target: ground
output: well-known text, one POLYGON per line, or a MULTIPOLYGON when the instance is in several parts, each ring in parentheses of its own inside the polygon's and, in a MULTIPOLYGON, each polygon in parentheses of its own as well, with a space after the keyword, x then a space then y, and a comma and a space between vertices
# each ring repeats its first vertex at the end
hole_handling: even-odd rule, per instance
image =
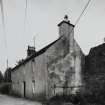
POLYGON ((42 105, 42 104, 38 102, 32 101, 26 99, 13 97, 5 95, 0 94, 0 105, 42 105))

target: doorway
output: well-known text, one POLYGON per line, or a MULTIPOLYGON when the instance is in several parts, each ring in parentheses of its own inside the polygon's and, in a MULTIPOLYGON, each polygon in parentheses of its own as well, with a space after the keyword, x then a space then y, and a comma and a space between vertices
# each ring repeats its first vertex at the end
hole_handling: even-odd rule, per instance
POLYGON ((23 93, 24 91, 23 96, 26 97, 26 83, 27 82, 23 81, 23 93))

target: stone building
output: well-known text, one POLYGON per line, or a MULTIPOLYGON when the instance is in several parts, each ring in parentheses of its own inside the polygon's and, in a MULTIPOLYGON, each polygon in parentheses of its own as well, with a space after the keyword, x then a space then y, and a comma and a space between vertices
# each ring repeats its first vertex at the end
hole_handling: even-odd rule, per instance
POLYGON ((92 48, 91 49, 89 53, 85 58, 85 63, 86 61, 85 66, 85 70, 84 75, 85 79, 84 77, 85 82, 86 92, 91 95, 94 95, 94 98, 96 98, 96 100, 102 99, 103 102, 105 98, 105 96, 104 91, 105 93, 105 43, 102 44, 92 48))
POLYGON ((17 66, 12 69, 11 74, 12 85, 11 90, 12 93, 17 95, 19 96, 36 99, 44 99, 52 97, 56 95, 67 94, 74 94, 79 91, 81 91, 83 85, 83 81, 81 73, 84 68, 84 55, 81 50, 81 49, 74 38, 74 25, 71 24, 66 15, 64 19, 64 20, 58 24, 59 30, 59 38, 42 49, 40 51, 36 52, 36 51, 32 54, 26 58, 27 59, 21 61, 17 66))

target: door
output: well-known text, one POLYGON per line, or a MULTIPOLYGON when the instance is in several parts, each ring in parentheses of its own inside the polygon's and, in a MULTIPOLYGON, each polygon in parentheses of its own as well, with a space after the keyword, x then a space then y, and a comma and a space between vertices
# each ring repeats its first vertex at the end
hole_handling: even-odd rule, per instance
POLYGON ((24 97, 26 97, 26 83, 27 82, 23 81, 23 90, 24 94, 23 92, 24 97))

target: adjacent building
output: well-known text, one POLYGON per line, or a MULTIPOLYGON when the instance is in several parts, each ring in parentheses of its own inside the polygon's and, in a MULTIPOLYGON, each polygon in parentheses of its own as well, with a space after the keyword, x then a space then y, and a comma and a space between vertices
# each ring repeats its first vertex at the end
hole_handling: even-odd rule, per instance
POLYGON ((96 100, 99 100, 101 97, 101 99, 103 98, 104 100, 105 94, 104 95, 105 87, 105 43, 104 43, 102 44, 101 44, 92 48, 91 48, 89 53, 85 58, 85 63, 86 61, 85 66, 85 70, 84 75, 85 79, 84 77, 86 88, 86 92, 89 94, 94 96, 95 98, 96 96, 96 100))
POLYGON ((59 30, 59 38, 42 49, 39 51, 37 53, 33 47, 29 47, 27 51, 28 51, 27 54, 28 55, 26 59, 19 62, 17 66, 14 67, 11 71, 11 78, 12 84, 11 91, 12 93, 22 97, 25 97, 35 99, 47 99, 56 95, 69 94, 76 94, 74 93, 79 92, 83 89, 84 83, 83 78, 81 74, 84 69, 84 55, 79 46, 74 38, 74 25, 71 24, 67 16, 65 16, 63 21, 58 24, 59 30))

